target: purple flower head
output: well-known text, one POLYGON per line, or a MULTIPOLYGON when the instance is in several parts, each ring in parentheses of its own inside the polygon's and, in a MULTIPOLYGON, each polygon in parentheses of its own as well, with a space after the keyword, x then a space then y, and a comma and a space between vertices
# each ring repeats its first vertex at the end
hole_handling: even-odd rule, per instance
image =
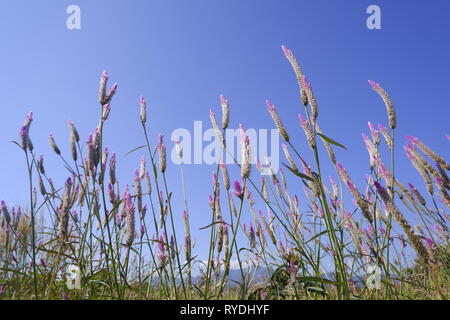
POLYGON ((157 147, 163 149, 161 148, 165 148, 163 138, 165 137, 161 134, 159 134, 158 137, 158 143, 157 147))
POLYGON ((434 248, 434 243, 432 239, 428 238, 426 238, 426 246, 428 250, 433 250, 434 248))
POLYGON ((239 182, 236 179, 233 184, 234 188, 234 192, 236 196, 242 200, 244 195, 244 191, 243 191, 241 186, 239 182))
POLYGON ((380 184, 378 183, 380 182, 374 181, 374 185, 377 190, 378 193, 382 193, 386 192, 385 188, 380 184))

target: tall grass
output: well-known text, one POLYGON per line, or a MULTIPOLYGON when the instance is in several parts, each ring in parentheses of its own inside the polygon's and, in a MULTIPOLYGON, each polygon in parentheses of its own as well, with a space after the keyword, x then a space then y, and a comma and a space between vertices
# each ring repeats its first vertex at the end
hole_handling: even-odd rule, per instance
MULTIPOLYGON (((74 123, 69 121, 70 139, 70 161, 60 150, 53 135, 49 136, 50 145, 67 169, 68 177, 61 187, 56 187, 44 163, 44 156, 35 152, 30 136, 33 113, 28 114, 20 131, 20 141, 15 143, 24 153, 28 174, 29 204, 14 208, 1 201, 0 258, 0 298, 9 299, 359 299, 448 299, 450 246, 447 223, 448 219, 450 180, 447 174, 450 168, 446 161, 418 138, 410 137, 403 147, 405 154, 424 181, 426 193, 420 192, 420 187, 402 183, 395 176, 396 159, 404 155, 394 138, 397 121, 394 106, 387 92, 377 83, 368 81, 386 107, 388 128, 380 124, 376 127, 369 122, 369 135, 362 135, 370 160, 365 186, 357 187, 345 166, 338 161, 333 148, 346 148, 319 128, 319 105, 311 85, 306 78, 292 51, 283 46, 283 52, 294 70, 299 86, 299 131, 303 131, 313 160, 310 164, 292 142, 275 106, 267 100, 267 110, 284 141, 282 147, 286 160, 279 172, 273 172, 270 158, 259 159, 253 167, 249 137, 244 127, 240 125, 241 161, 234 160, 241 173, 233 177, 221 158, 213 173, 212 192, 209 198, 210 221, 202 230, 209 232, 209 251, 195 254, 190 218, 198 213, 189 211, 190 184, 185 179, 183 162, 179 168, 183 194, 172 193, 165 172, 176 168, 167 163, 166 146, 161 134, 157 146, 152 146, 147 127, 149 120, 145 98, 141 97, 137 104, 145 145, 132 152, 144 152, 131 186, 119 180, 116 174, 117 156, 103 145, 103 134, 118 86, 114 84, 108 90, 108 75, 103 71, 99 86, 99 125, 89 134, 86 142, 82 141, 74 123), (69 264, 80 269, 81 288, 69 289, 66 284, 70 276, 65 272, 69 264), (366 283, 374 266, 381 269, 380 287, 374 289, 366 283), (324 169, 329 160, 334 170, 327 181, 324 169), (173 201, 182 201, 183 212, 173 212, 173 201), (238 265, 239 282, 231 273, 234 260, 238 265), (174 221, 182 218, 184 230, 177 230, 174 221), (411 218, 421 221, 413 227, 411 218), (386 155, 381 152, 387 147, 389 151, 386 155), (296 193, 303 188, 303 196, 296 193)), ((225 131, 230 124, 230 102, 221 95, 222 120, 219 126, 214 113, 210 111, 211 122, 224 154, 234 155, 227 145, 225 131)), ((179 160, 183 160, 182 144, 176 139, 175 146, 179 160)))

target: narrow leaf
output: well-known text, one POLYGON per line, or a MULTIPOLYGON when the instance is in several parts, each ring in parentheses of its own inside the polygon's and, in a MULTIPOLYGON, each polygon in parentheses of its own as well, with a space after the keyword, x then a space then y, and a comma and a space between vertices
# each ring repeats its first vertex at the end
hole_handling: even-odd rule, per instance
POLYGON ((347 150, 347 148, 338 142, 320 133, 317 133, 317 135, 319 135, 323 140, 327 141, 327 142, 342 148, 346 150, 347 150))

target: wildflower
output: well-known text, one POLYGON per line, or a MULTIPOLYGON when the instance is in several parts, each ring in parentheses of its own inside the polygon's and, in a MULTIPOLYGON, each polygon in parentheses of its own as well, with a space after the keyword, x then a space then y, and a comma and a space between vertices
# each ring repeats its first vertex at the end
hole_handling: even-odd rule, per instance
POLYGON ((71 131, 69 140, 70 144, 71 154, 73 160, 76 161, 77 161, 77 155, 76 142, 76 137, 72 131, 71 131))
POLYGON ((239 199, 243 200, 244 192, 241 187, 240 183, 236 180, 233 184, 234 188, 234 193, 239 199))
POLYGON ((140 108, 140 118, 142 123, 145 124, 147 120, 147 105, 144 96, 140 96, 139 104, 140 108))
POLYGON ((142 190, 141 181, 138 170, 136 169, 134 173, 134 184, 136 195, 137 202, 138 212, 142 213, 142 190))
POLYGON ((406 137, 415 145, 425 153, 425 154, 436 162, 443 166, 446 170, 450 170, 450 167, 445 161, 442 157, 437 154, 427 146, 420 140, 417 138, 409 136, 406 137))
POLYGON ((415 169, 417 170, 422 177, 427 186, 427 190, 430 195, 434 194, 433 188, 432 181, 428 172, 419 161, 417 157, 413 154, 412 149, 408 147, 404 147, 405 152, 407 156, 410 160, 415 169))
POLYGON ((387 128, 380 124, 378 124, 379 132, 381 132, 382 135, 389 149, 392 149, 393 145, 393 142, 391 137, 389 133, 387 128))
POLYGON ((229 102, 221 93, 220 98, 220 99, 222 110, 222 129, 227 129, 228 127, 230 114, 229 107, 229 102))
POLYGON ((214 112, 210 109, 209 114, 210 114, 210 118, 212 125, 215 130, 216 136, 218 140, 222 145, 223 146, 225 146, 225 141, 222 132, 219 127, 215 118, 214 112))
POLYGON ((290 63, 293 69, 296 76, 302 100, 302 102, 306 108, 308 103, 307 98, 307 96, 303 87, 302 86, 302 80, 304 76, 301 68, 291 50, 286 47, 283 44, 281 47, 284 54, 290 63))
POLYGON ((282 144, 282 148, 286 158, 290 164, 292 169, 296 171, 298 171, 298 167, 297 166, 293 160, 286 145, 284 144, 282 144))
POLYGON ((426 246, 428 251, 433 251, 435 247, 433 240, 429 238, 426 238, 425 240, 426 246))
POLYGON ((229 254, 229 237, 228 226, 225 224, 223 224, 222 229, 222 234, 224 250, 224 257, 226 260, 229 254))
POLYGON ((28 133, 28 128, 26 126, 22 126, 19 132, 19 134, 21 138, 21 145, 24 150, 26 150, 28 147, 29 138, 28 133))
POLYGON ((227 167, 226 164, 222 163, 220 163, 220 165, 222 177, 223 182, 224 186, 225 189, 228 190, 230 189, 230 179, 228 173, 227 167))
POLYGON ((372 170, 379 161, 380 159, 380 157, 376 147, 373 144, 368 137, 368 136, 363 133, 362 136, 367 150, 369 154, 370 160, 370 166, 372 170))
POLYGON ((165 239, 161 234, 158 244, 158 250, 157 254, 158 262, 160 267, 164 266, 164 265, 166 261, 167 257, 165 249, 165 239))
POLYGON ((429 260, 429 256, 422 243, 420 238, 415 234, 412 228, 403 215, 395 205, 385 188, 375 181, 374 185, 378 193, 383 201, 385 205, 387 210, 397 222, 403 230, 411 243, 413 247, 420 257, 426 262, 429 260))
POLYGON ((145 158, 146 157, 142 156, 140 161, 139 178, 139 179, 143 179, 145 175, 145 167, 146 163, 145 158))
POLYGON ((242 159, 241 172, 241 176, 244 178, 249 178, 251 170, 250 157, 251 157, 250 152, 251 154, 250 147, 250 143, 249 138, 250 137, 246 136, 245 137, 241 144, 242 152, 242 159))
POLYGON ((170 250, 171 258, 174 259, 176 254, 176 250, 175 246, 174 237, 175 236, 171 235, 170 244, 170 250))
POLYGON ((103 71, 100 79, 99 90, 99 101, 102 106, 105 102, 106 96, 106 88, 108 79, 107 72, 105 71, 103 71))
POLYGON ((256 246, 256 240, 255 231, 251 222, 248 224, 250 225, 249 230, 249 234, 250 246, 251 248, 255 248, 256 246))
POLYGON ((46 194, 46 190, 41 176, 38 176, 38 183, 41 194, 41 195, 45 196, 46 194))
POLYGON ((111 108, 109 103, 108 103, 104 105, 103 104, 102 120, 105 121, 107 120, 110 112, 111 108))
POLYGON ((68 123, 70 130, 71 137, 73 137, 77 143, 78 141, 79 143, 80 137, 79 139, 79 135, 75 126, 73 122, 69 120, 68 123))
POLYGON ((310 148, 314 150, 316 147, 316 142, 314 134, 312 129, 308 121, 300 114, 298 116, 300 123, 300 124, 304 131, 307 139, 308 144, 310 147, 310 148))
POLYGON ((410 183, 409 182, 409 187, 412 193, 417 199, 420 204, 424 206, 426 205, 426 202, 422 195, 419 192, 415 187, 415 186, 410 183))
POLYGON ((112 153, 110 160, 110 182, 113 186, 115 184, 116 180, 116 154, 114 153, 112 153))
MULTIPOLYGON (((336 164, 336 157, 333 149, 328 141, 324 139, 321 139, 330 158, 330 160, 334 163, 332 164, 336 164)), ((319 123, 315 123, 316 132, 320 134, 323 134, 318 124, 319 123)))
POLYGON ((151 185, 150 178, 148 170, 146 170, 145 174, 145 178, 147 189, 148 196, 149 195, 151 195, 151 191, 152 191, 151 185))
POLYGON ((222 250, 223 246, 223 233, 224 235, 223 228, 223 220, 219 220, 218 222, 218 226, 217 245, 217 253, 220 254, 222 250))
POLYGON ((370 129, 373 141, 374 144, 377 145, 380 143, 379 132, 371 122, 368 122, 369 129, 370 129))
POLYGON ((135 233, 135 209, 133 205, 131 200, 131 196, 129 192, 125 192, 127 193, 124 196, 125 200, 124 207, 125 205, 126 221, 125 242, 126 246, 129 247, 132 245, 134 239, 135 233))
POLYGON ((44 159, 42 154, 40 155, 39 156, 37 162, 37 167, 40 172, 40 173, 44 175, 45 173, 45 171, 43 163, 44 159))
POLYGON ((112 98, 115 94, 117 91, 118 85, 116 82, 110 89, 105 99, 104 104, 108 104, 112 99, 112 98))
POLYGON ((317 104, 316 99, 312 90, 312 88, 307 79, 304 75, 302 78, 302 86, 303 90, 306 94, 308 102, 311 108, 311 119, 313 123, 317 123, 316 122, 318 115, 318 108, 317 104))
POLYGON ((373 217, 371 211, 370 213, 370 209, 368 201, 365 199, 363 197, 351 180, 347 172, 343 166, 339 163, 337 163, 337 169, 339 174, 349 190, 352 194, 358 207, 360 208, 365 218, 371 223, 373 222, 373 217))
POLYGON ((157 146, 157 148, 159 156, 159 167, 161 172, 164 173, 166 170, 166 164, 167 166, 166 159, 166 148, 163 141, 163 137, 160 133, 159 138, 159 142, 157 146))
POLYGON ((277 112, 276 107, 267 100, 266 101, 267 109, 271 116, 278 130, 281 137, 287 142, 289 142, 289 136, 277 112))
POLYGON ((189 219, 188 212, 185 210, 183 210, 182 216, 183 218, 185 234, 185 247, 184 245, 186 260, 190 260, 191 254, 191 239, 189 223, 189 219))
POLYGON ((297 272, 297 267, 293 259, 292 258, 289 260, 288 271, 289 272, 291 281, 295 281, 296 276, 297 272))
POLYGON ((61 152, 57 145, 56 145, 53 134, 51 134, 50 133, 49 138, 50 145, 56 154, 59 155, 61 154, 61 152))
POLYGON ((396 125, 396 115, 394 107, 392 102, 386 91, 377 83, 373 81, 369 80, 368 82, 372 87, 380 96, 383 100, 385 104, 388 113, 389 123, 391 129, 395 129, 396 125))

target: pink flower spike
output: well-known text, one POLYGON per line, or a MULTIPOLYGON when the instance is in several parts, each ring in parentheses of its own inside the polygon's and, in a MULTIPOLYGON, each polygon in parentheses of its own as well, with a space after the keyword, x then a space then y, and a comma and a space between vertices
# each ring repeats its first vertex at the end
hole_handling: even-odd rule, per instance
POLYGON ((220 96, 221 105, 222 104, 226 104, 227 106, 228 102, 228 101, 222 93, 220 96))
POLYGON ((301 80, 302 85, 303 89, 307 89, 305 90, 311 89, 311 86, 308 80, 304 75, 301 80))
POLYGON ((380 88, 380 85, 377 83, 371 80, 368 80, 368 82, 374 90, 376 90, 380 88))
POLYGON ((414 144, 416 144, 418 141, 418 139, 414 137, 410 136, 406 136, 406 138, 412 142, 414 144))
POLYGON ((281 47, 284 54, 287 58, 292 58, 293 56, 293 55, 292 51, 283 45, 281 47))
POLYGON ((145 103, 145 99, 144 96, 140 96, 140 103, 145 103))
POLYGON ((270 112, 276 111, 276 110, 275 106, 271 103, 269 102, 271 101, 267 100, 266 101, 267 110, 270 112))

